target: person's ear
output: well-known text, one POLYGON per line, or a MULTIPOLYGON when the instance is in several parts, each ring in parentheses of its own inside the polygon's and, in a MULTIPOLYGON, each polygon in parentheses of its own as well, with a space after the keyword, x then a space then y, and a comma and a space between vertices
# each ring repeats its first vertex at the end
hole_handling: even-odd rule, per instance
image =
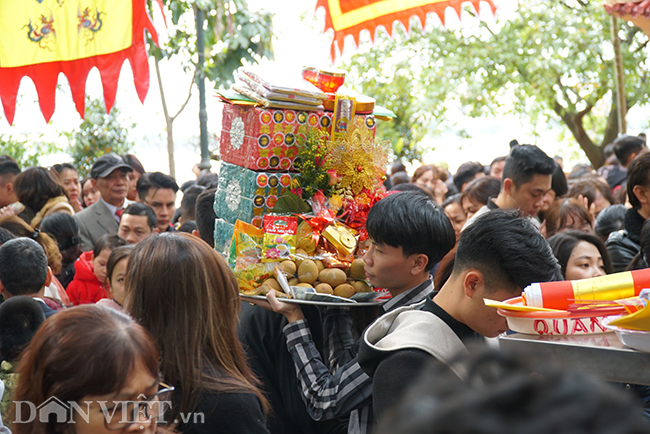
POLYGON ((8 182, 5 186, 6 192, 9 196, 10 195, 14 194, 14 185, 12 182, 8 182))
POLYGON ((191 234, 199 238, 200 238, 200 235, 198 230, 197 229, 193 229, 191 234))
POLYGON ((90 179, 92 188, 96 189, 97 187, 97 179, 93 178, 90 179))
POLYGON ((463 278, 463 288, 465 295, 469 298, 473 298, 477 296, 482 296, 485 285, 483 274, 479 271, 475 269, 471 269, 467 271, 463 278))
POLYGON ((642 205, 646 205, 649 203, 646 197, 647 191, 646 192, 646 187, 639 185, 637 185, 633 187, 633 192, 636 197, 638 200, 642 205))
POLYGON ((53 278, 53 274, 51 268, 48 266, 45 283, 44 287, 50 286, 50 285, 52 282, 53 278))
POLYGON ((627 167, 639 154, 639 152, 633 152, 633 153, 629 155, 627 162, 627 167))
POLYGON ((414 254, 413 257, 413 264, 411 270, 411 275, 418 275, 423 273, 426 269, 428 262, 428 256, 425 254, 414 254))
POLYGON ((6 290, 4 286, 0 280, 0 294, 2 294, 4 296, 6 292, 6 290))
POLYGON ((515 186, 513 180, 509 178, 505 178, 502 183, 502 188, 505 193, 509 195, 511 195, 515 188, 515 186))

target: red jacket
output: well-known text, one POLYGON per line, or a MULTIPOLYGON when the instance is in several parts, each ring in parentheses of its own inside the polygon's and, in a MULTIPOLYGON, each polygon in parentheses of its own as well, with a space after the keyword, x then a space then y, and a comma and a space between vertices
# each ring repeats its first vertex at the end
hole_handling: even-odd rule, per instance
POLYGON ((103 298, 107 298, 108 294, 94 274, 92 259, 93 252, 89 251, 81 254, 75 264, 75 273, 74 278, 67 287, 66 292, 73 305, 94 303, 103 298))

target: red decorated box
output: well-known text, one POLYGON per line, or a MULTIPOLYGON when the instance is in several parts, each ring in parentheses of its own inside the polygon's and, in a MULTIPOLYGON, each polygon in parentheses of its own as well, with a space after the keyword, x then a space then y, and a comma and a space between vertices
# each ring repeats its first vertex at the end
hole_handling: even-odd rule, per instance
MULTIPOLYGON (((224 104, 220 148, 221 159, 226 162, 244 167, 252 170, 273 171, 293 171, 293 163, 297 155, 296 142, 298 136, 302 134, 300 126, 319 127, 330 133, 333 113, 321 111, 300 111, 284 109, 270 109, 230 104, 224 104)), ((363 118, 363 125, 374 133, 376 129, 376 123, 373 115, 356 115, 363 118)))

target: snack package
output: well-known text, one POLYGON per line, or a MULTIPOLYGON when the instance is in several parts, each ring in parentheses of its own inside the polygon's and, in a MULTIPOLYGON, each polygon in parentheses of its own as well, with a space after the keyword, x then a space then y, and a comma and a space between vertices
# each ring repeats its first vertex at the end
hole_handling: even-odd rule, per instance
POLYGON ((262 259, 263 262, 278 262, 286 259, 290 259, 295 253, 297 225, 298 227, 297 217, 273 215, 266 215, 264 218, 264 229, 262 259))
POLYGON ((263 231, 255 226, 238 220, 235 224, 230 249, 228 261, 234 272, 241 292, 251 295, 256 295, 256 291, 264 280, 268 279, 271 274, 261 262, 261 247, 263 240, 263 231))
POLYGON ((232 240, 230 245, 229 264, 237 271, 250 268, 255 265, 261 263, 261 247, 264 233, 263 230, 240 220, 237 220, 234 227, 232 240))
POLYGON ((317 245, 314 241, 312 236, 314 232, 312 228, 307 221, 302 220, 298 225, 297 230, 297 242, 296 247, 304 250, 307 254, 311 254, 315 252, 317 245))

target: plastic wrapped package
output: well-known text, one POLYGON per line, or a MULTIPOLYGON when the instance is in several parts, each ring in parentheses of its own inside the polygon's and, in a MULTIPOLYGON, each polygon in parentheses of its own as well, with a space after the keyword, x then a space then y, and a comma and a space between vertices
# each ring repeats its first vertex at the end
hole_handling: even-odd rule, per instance
POLYGON ((237 74, 246 76, 250 80, 255 82, 272 92, 301 96, 323 100, 327 99, 327 95, 311 83, 304 79, 298 74, 288 74, 286 69, 273 69, 265 68, 263 72, 250 68, 240 68, 237 72, 237 74))
POLYGON ((214 239, 215 243, 215 250, 225 256, 227 256, 229 251, 230 245, 232 238, 234 229, 234 225, 222 219, 218 218, 215 221, 214 239))

